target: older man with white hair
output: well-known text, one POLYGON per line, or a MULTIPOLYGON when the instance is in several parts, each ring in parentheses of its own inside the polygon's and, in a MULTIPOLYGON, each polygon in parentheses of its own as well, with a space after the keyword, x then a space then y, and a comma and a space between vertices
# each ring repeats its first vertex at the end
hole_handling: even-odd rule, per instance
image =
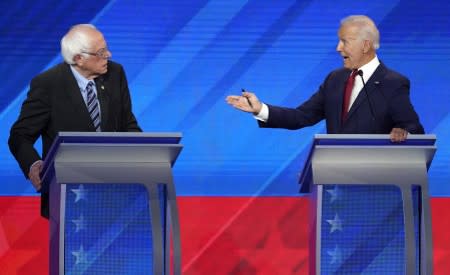
MULTIPOLYGON (((133 114, 127 80, 122 66, 109 60, 112 55, 101 32, 92 25, 88 24, 74 25, 61 40, 61 52, 65 61, 40 74, 32 79, 27 97, 23 103, 18 120, 12 126, 8 143, 11 151, 18 162, 25 176, 29 179, 36 190, 40 192, 42 185, 40 174, 43 164, 41 159, 45 157, 57 133, 61 131, 76 131, 83 132, 106 131, 122 132, 133 131, 141 131, 133 114), (39 137, 42 137, 42 158, 34 148, 34 144, 39 137)), ((48 218, 49 214, 48 193, 41 193, 41 215, 48 218)))
POLYGON ((379 32, 375 24, 369 17, 362 15, 353 15, 342 19, 338 34, 339 39, 336 50, 342 57, 344 67, 331 72, 320 86, 317 92, 311 96, 308 100, 296 108, 287 108, 261 103, 254 93, 243 91, 242 95, 230 95, 226 99, 229 104, 243 111, 253 113, 258 121, 260 127, 275 128, 298 129, 316 124, 325 118, 327 134, 390 134, 392 142, 400 142, 406 139, 408 133, 415 134, 423 134, 424 130, 411 103, 409 95, 410 83, 407 78, 387 68, 377 57, 376 51, 379 47, 379 32))

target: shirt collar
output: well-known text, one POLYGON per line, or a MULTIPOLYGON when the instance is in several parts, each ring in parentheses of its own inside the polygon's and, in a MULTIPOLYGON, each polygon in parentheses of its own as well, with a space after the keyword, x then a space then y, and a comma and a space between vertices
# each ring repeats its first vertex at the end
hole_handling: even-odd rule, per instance
POLYGON ((359 68, 363 73, 364 80, 367 81, 372 75, 380 64, 380 62, 377 56, 375 54, 375 56, 371 61, 359 68))
POLYGON ((88 79, 81 75, 74 67, 75 66, 70 65, 70 68, 74 76, 81 91, 83 91, 85 90, 87 85, 91 80, 88 79))

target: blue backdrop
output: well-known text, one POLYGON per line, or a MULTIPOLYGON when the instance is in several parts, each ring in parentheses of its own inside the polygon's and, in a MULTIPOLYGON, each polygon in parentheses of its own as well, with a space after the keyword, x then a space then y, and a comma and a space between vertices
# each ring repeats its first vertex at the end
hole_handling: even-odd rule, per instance
POLYGON ((342 66, 340 56, 335 52, 339 19, 351 14, 366 14, 373 18, 381 31, 381 46, 378 55, 385 64, 409 77, 411 81, 411 97, 427 133, 437 134, 438 151, 430 170, 431 195, 436 196, 450 196, 450 94, 447 73, 450 63, 450 3, 444 0, 434 1, 286 1, 229 0, 219 1, 196 0, 72 1, 22 1, 2 0, 0 4, 0 49, 2 56, 0 90, 0 171, 2 182, 0 195, 35 195, 33 188, 24 178, 6 146, 10 127, 17 117, 32 77, 60 61, 59 40, 72 24, 91 22, 104 33, 114 60, 124 65, 132 94, 134 111, 144 131, 182 132, 184 149, 174 169, 177 191, 179 195, 269 196, 273 195, 298 196, 297 179, 314 133, 324 133, 324 124, 296 131, 259 129, 251 116, 234 110, 225 103, 225 95, 238 93, 242 87, 255 92, 262 101, 288 106, 296 106, 315 92, 329 71, 342 66))

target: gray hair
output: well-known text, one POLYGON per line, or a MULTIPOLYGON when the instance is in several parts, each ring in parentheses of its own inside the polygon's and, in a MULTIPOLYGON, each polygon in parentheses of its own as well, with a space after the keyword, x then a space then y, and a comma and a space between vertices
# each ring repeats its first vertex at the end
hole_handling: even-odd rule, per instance
POLYGON ((358 31, 361 39, 367 40, 371 41, 374 49, 377 50, 380 46, 380 35, 378 30, 375 24, 372 19, 367 16, 363 15, 352 15, 347 17, 346 17, 341 20, 341 26, 349 24, 350 25, 357 26, 359 31, 358 31))
POLYGON ((90 29, 97 30, 95 26, 91 24, 79 24, 71 27, 69 31, 63 37, 60 42, 61 46, 61 53, 66 63, 71 64, 75 64, 74 59, 75 55, 81 54, 84 51, 88 51, 91 47, 91 41, 90 37, 86 34, 85 30, 90 29))

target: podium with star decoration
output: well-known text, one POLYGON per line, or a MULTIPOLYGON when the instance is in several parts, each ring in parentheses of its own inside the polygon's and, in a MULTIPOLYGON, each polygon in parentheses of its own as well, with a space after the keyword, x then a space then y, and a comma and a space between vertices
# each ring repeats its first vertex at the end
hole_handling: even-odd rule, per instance
POLYGON ((58 135, 45 160, 43 179, 45 187, 50 194, 50 274, 181 274, 181 262, 180 233, 175 191, 172 174, 172 167, 182 149, 180 133, 93 133, 63 132, 58 135))
POLYGON ((392 143, 387 135, 316 135, 300 179, 300 192, 310 193, 311 207, 310 274, 432 274, 432 245, 431 222, 427 172, 436 150, 434 135, 409 135, 406 141, 399 143, 392 143))

